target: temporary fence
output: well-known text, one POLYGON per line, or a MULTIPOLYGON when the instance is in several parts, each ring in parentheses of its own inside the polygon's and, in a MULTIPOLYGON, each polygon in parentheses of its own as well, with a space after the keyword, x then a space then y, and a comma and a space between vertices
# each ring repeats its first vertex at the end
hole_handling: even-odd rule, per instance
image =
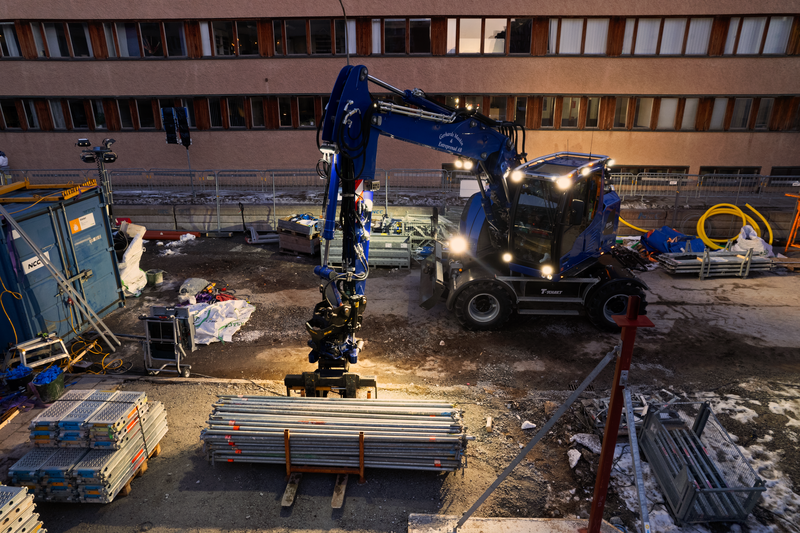
MULTIPOLYGON (((220 203, 230 203, 232 197, 241 197, 242 193, 262 195, 264 199, 292 195, 292 203, 303 203, 303 198, 296 195, 300 191, 305 191, 307 203, 317 203, 324 192, 325 182, 314 169, 200 169, 196 170, 126 168, 108 170, 110 182, 114 192, 126 194, 133 192, 177 194, 220 198, 220 203)), ((613 173, 610 180, 622 199, 651 197, 692 199, 727 198, 735 201, 739 198, 779 198, 788 193, 800 193, 800 176, 779 176, 707 174, 703 175, 648 173, 613 173)), ((474 174, 464 170, 420 169, 376 169, 375 180, 380 183, 380 190, 375 195, 376 204, 403 202, 413 191, 429 194, 435 192, 451 195, 459 191, 462 180, 475 180, 474 174)), ((93 168, 80 169, 15 169, 7 171, 5 178, 7 182, 28 180, 34 183, 80 183, 97 178, 97 170, 93 168)))

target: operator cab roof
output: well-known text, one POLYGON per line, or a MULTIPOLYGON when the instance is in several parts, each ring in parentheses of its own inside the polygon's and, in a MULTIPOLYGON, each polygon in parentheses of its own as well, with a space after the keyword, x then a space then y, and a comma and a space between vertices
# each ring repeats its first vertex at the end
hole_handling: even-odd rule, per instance
POLYGON ((583 167, 588 167, 593 170, 600 167, 606 161, 610 159, 606 156, 602 155, 596 155, 568 152, 560 152, 535 159, 520 166, 517 168, 529 176, 539 176, 552 178, 556 178, 567 175, 583 167))

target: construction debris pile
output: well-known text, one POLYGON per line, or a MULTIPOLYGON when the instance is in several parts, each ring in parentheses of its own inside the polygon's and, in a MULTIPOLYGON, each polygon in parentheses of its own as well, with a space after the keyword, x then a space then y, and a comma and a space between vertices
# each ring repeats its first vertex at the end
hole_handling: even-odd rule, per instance
POLYGON ((0 523, 3 533, 47 533, 36 511, 36 506, 33 502, 34 498, 25 487, 18 487, 0 486, 0 523))
POLYGON ((393 400, 389 401, 334 398, 313 398, 250 396, 220 396, 207 422, 209 427, 201 432, 201 439, 209 461, 286 464, 288 454, 291 464, 324 467, 360 467, 359 440, 363 432, 364 467, 415 470, 452 471, 459 469, 468 438, 460 422, 460 413, 452 404, 436 400, 393 400))
POLYGON ((30 438, 36 447, 8 469, 13 485, 25 487, 40 501, 110 503, 132 478, 147 459, 154 454, 161 440, 168 430, 165 407, 159 402, 149 402, 144 392, 120 391, 77 390, 69 392, 33 420, 30 425, 30 438))

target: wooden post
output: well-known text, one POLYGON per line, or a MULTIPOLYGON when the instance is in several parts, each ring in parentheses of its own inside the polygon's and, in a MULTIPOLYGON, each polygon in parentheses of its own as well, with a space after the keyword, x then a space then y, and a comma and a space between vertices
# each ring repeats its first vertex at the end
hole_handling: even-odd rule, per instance
POLYGON ((581 528, 581 533, 600 533, 604 509, 606 501, 616 443, 624 400, 623 393, 628 381, 628 374, 631 364, 632 354, 638 327, 651 327, 655 325, 645 316, 639 316, 640 297, 631 295, 628 300, 627 312, 625 316, 619 315, 612 316, 615 321, 621 328, 622 348, 617 360, 599 464, 593 498, 588 528, 581 528))

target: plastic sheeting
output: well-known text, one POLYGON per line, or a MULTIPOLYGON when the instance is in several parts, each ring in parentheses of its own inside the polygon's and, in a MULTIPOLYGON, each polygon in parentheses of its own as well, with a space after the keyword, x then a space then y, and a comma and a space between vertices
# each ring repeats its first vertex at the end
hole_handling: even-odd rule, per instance
POLYGON ((195 340, 197 344, 208 344, 219 341, 226 342, 232 342, 233 335, 247 322, 254 311, 256 307, 243 300, 231 300, 212 304, 202 303, 189 306, 189 310, 195 313, 194 323, 195 327, 195 340))

